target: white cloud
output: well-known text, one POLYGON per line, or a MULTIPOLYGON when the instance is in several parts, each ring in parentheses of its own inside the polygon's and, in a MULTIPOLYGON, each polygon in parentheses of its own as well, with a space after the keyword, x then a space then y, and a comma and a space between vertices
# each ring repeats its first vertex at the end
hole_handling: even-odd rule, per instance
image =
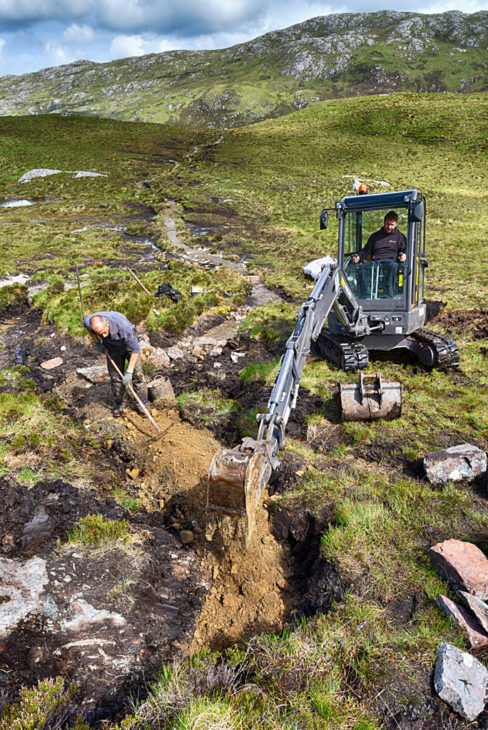
POLYGON ((70 62, 74 60, 68 52, 66 48, 56 41, 48 40, 44 45, 44 50, 48 59, 49 59, 50 63, 59 64, 65 64, 70 62))
POLYGON ((65 29, 62 35, 63 40, 69 43, 91 43, 95 37, 95 32, 89 25, 80 25, 73 23, 65 29))
POLYGON ((97 26, 115 30, 131 32, 146 31, 185 32, 190 36, 205 32, 212 32, 231 28, 237 24, 250 22, 266 9, 267 0, 186 0, 172 2, 157 0, 0 0, 0 22, 15 24, 26 24, 42 21, 57 21, 86 20, 97 26))
POLYGON ((111 42, 110 47, 110 57, 114 59, 135 56, 139 56, 154 53, 160 53, 181 48, 181 45, 177 43, 162 37, 147 36, 143 34, 136 34, 128 35, 122 34, 114 37, 111 42))
MULTIPOLYGON (((0 73, 23 73, 81 58, 99 61, 178 49, 197 50, 223 48, 250 40, 268 32, 284 28, 313 17, 339 13, 370 12, 392 9, 392 0, 338 0, 340 4, 332 6, 331 0, 0 0, 0 26, 2 33, 0 40, 0 73)), ((459 9, 466 14, 488 9, 488 0, 465 0, 462 8, 459 0, 413 0, 408 8, 404 6, 394 9, 420 13, 438 13, 459 9)))

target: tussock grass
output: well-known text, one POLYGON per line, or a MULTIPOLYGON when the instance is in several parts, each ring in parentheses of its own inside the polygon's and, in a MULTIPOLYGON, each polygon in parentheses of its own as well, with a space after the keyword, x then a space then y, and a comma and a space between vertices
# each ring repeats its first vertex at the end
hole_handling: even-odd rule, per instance
POLYGON ((80 519, 78 523, 68 535, 68 543, 81 546, 98 548, 104 546, 115 546, 118 544, 128 545, 131 540, 128 522, 124 519, 120 520, 114 520, 106 519, 100 514, 92 514, 80 519))

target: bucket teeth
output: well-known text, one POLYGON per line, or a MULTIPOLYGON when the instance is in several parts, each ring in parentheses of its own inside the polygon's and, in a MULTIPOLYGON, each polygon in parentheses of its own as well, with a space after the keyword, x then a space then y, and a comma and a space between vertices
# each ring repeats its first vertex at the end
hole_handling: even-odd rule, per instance
POLYGON ((342 416, 342 420, 364 420, 369 421, 383 419, 391 420, 401 416, 402 404, 402 387, 400 383, 383 381, 379 372, 374 376, 366 376, 361 372, 358 382, 354 384, 339 384, 339 393, 342 416))

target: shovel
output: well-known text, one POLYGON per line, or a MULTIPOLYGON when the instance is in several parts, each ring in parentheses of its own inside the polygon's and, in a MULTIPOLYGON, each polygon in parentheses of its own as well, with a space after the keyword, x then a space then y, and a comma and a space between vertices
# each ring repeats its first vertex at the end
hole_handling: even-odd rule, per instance
POLYGON ((380 373, 369 376, 360 371, 358 383, 339 384, 339 393, 342 416, 342 420, 369 421, 383 419, 391 420, 401 416, 402 402, 402 383, 392 381, 384 382, 380 373))

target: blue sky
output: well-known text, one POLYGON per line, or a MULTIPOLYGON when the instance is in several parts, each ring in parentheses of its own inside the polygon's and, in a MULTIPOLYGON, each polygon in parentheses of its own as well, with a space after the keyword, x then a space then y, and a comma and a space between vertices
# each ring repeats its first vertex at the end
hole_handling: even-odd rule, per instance
POLYGON ((202 50, 226 47, 316 16, 344 12, 366 12, 391 9, 425 13, 439 13, 449 10, 460 10, 466 14, 488 9, 488 0, 412 0, 399 8, 395 2, 378 0, 338 0, 339 4, 305 0, 0 0, 0 75, 25 73, 82 59, 101 61, 178 49, 202 50))

